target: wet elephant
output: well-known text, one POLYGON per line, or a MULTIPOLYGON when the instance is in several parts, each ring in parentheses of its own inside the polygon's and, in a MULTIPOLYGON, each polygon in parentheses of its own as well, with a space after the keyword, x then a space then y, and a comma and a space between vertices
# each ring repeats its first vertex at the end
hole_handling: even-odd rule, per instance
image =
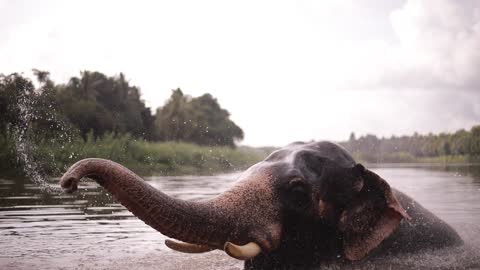
POLYGON ((199 253, 217 249, 223 250, 230 256, 245 261, 245 269, 309 268, 324 264, 353 262, 368 258, 456 245, 463 243, 458 234, 447 224, 405 194, 390 187, 384 179, 355 161, 349 153, 339 145, 328 142, 295 143, 274 152, 265 159, 246 170, 231 189, 210 200, 190 202, 172 198, 151 186, 135 174, 119 164, 104 159, 85 159, 74 164, 61 179, 61 186, 68 192, 74 192, 81 177, 92 177, 130 211, 147 224, 169 237, 181 241, 167 240, 166 245, 174 250, 191 253, 199 253))

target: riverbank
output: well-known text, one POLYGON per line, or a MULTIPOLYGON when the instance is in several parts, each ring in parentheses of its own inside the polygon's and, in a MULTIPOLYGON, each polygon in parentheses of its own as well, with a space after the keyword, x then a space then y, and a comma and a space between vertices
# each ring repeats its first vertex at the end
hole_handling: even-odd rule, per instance
MULTIPOLYGON (((47 176, 60 176, 73 164, 80 159, 93 157, 109 159, 122 164, 138 174, 143 176, 158 175, 209 175, 242 170, 262 160, 276 148, 270 147, 258 148, 243 146, 235 148, 223 146, 200 146, 195 144, 179 142, 152 142, 136 139, 128 135, 116 136, 109 134, 95 139, 90 135, 85 140, 80 137, 16 140, 14 136, 0 136, 0 176, 5 177, 25 176, 25 170, 47 176)), ((440 165, 463 164, 480 164, 480 157, 467 155, 445 155, 430 157, 417 157, 405 152, 397 152, 386 154, 367 155, 357 152, 352 152, 356 161, 365 164, 433 164, 440 165)))
POLYGON ((89 136, 86 141, 78 137, 65 142, 60 142, 56 140, 44 140, 33 143, 29 142, 15 143, 13 139, 0 141, 2 163, 1 176, 19 176, 24 174, 24 168, 37 170, 42 174, 50 176, 60 176, 73 164, 80 159, 93 157, 109 159, 122 164, 138 174, 145 176, 156 175, 209 175, 242 170, 263 159, 272 151, 267 148, 257 148, 242 146, 235 148, 223 146, 201 146, 189 143, 175 142, 151 142, 135 139, 127 135, 119 136, 108 135, 95 139, 89 136))

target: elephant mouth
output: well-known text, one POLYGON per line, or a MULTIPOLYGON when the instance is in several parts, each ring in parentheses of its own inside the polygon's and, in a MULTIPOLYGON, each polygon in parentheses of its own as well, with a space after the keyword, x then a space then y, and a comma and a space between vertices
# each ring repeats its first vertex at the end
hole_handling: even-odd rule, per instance
POLYGON ((255 257, 261 253, 262 249, 258 244, 254 242, 250 242, 244 245, 238 245, 234 244, 231 242, 226 242, 224 246, 224 251, 230 256, 237 259, 242 260, 247 260, 255 257))
POLYGON ((263 252, 267 253, 275 249, 278 245, 267 240, 253 240, 240 244, 238 244, 242 242, 236 241, 226 241, 223 246, 210 245, 202 244, 197 244, 167 239, 164 244, 171 249, 179 252, 188 253, 203 253, 215 250, 217 249, 222 250, 227 254, 232 257, 239 260, 248 260, 253 258, 263 252), (238 243, 236 244, 234 242, 238 243))
MULTIPOLYGON (((256 256, 262 252, 262 248, 258 244, 254 242, 250 242, 244 245, 237 245, 231 242, 227 241, 223 246, 223 250, 230 256, 237 259, 242 260, 247 260, 252 258, 256 256)), ((179 252, 188 253, 203 253, 211 251, 219 248, 207 245, 202 245, 176 241, 175 240, 167 239, 164 244, 171 249, 179 252)))
POLYGON ((252 258, 262 253, 268 253, 278 248, 280 245, 282 234, 282 226, 280 222, 276 222, 263 227, 262 229, 254 231, 250 234, 251 236, 250 241, 242 242, 238 245, 234 243, 230 242, 225 242, 224 249, 227 254, 235 258, 242 260, 247 260, 252 258))

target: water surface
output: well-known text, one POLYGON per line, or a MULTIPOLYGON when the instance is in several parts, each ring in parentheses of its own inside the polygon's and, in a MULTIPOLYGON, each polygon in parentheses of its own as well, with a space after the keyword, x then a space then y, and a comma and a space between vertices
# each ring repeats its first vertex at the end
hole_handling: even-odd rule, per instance
MULTIPOLYGON (((73 195, 47 193, 38 186, 25 179, 0 179, 0 269, 179 269, 241 269, 243 264, 219 251, 202 254, 184 254, 169 250, 163 243, 166 237, 146 225, 117 203, 94 182, 82 182, 79 192, 73 195)), ((396 269, 480 269, 480 166, 422 166, 410 165, 398 167, 384 165, 373 169, 392 185, 408 194, 450 224, 460 233, 466 244, 462 247, 405 256, 388 258, 382 261, 366 262, 364 268, 396 269)), ((228 174, 211 177, 196 176, 174 177, 150 177, 146 180, 155 187, 172 196, 187 200, 195 200, 209 198, 222 192, 234 183, 239 174, 228 174)), ((52 179, 52 185, 56 185, 57 180, 52 179)))

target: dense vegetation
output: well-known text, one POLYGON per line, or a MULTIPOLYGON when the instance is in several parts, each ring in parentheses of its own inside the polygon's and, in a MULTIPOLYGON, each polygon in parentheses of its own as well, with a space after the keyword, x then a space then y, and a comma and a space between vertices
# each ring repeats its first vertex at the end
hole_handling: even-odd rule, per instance
POLYGON ((443 133, 436 135, 432 134, 422 135, 416 133, 412 136, 406 136, 386 138, 378 138, 374 135, 365 135, 357 139, 354 133, 351 134, 349 141, 341 143, 345 148, 354 154, 356 158, 363 161, 379 163, 384 162, 457 162, 461 163, 470 162, 480 162, 480 126, 474 126, 468 131, 463 129, 451 134, 443 133))
POLYGON ((48 72, 33 70, 40 87, 35 88, 33 82, 18 74, 0 75, 0 104, 6 117, 0 117, 0 124, 3 128, 17 124, 20 105, 26 105, 38 116, 32 121, 33 127, 42 130, 50 129, 60 120, 78 130, 80 135, 85 139, 87 134, 92 131, 95 138, 107 133, 122 134, 129 133, 135 138, 141 138, 151 141, 181 141, 190 142, 202 145, 220 145, 235 146, 235 141, 243 139, 243 132, 234 122, 230 120, 228 111, 221 108, 217 100, 208 93, 196 98, 184 95, 180 89, 173 90, 170 99, 159 109, 154 117, 141 99, 139 88, 130 84, 122 73, 118 76, 109 77, 99 72, 84 71, 80 73, 80 77, 73 77, 65 84, 56 84, 49 79, 48 72), (52 122, 55 116, 57 122, 52 122))
POLYGON ((20 74, 0 75, 0 169, 2 173, 9 171, 16 175, 26 163, 31 162, 40 164, 37 169, 41 169, 47 174, 58 174, 74 161, 84 157, 101 157, 115 160, 145 174, 152 173, 209 173, 240 168, 259 160, 266 154, 261 151, 248 148, 235 149, 236 141, 243 139, 243 131, 230 119, 228 111, 222 108, 212 95, 206 94, 199 97, 185 96, 180 89, 173 90, 171 97, 154 115, 141 99, 139 88, 130 84, 123 75, 109 77, 99 72, 84 71, 77 77, 73 77, 65 84, 57 84, 49 78, 49 72, 34 70, 37 81, 33 82, 28 78, 20 74), (31 159, 27 162, 22 155, 26 155, 31 159))
MULTIPOLYGON (((142 174, 173 174, 198 173, 207 174, 244 168, 264 158, 273 148, 256 149, 247 147, 235 147, 237 141, 243 139, 243 130, 230 120, 228 111, 222 108, 216 99, 208 93, 196 98, 186 95, 179 89, 173 90, 170 99, 152 115, 151 111, 141 99, 140 89, 130 84, 123 74, 111 77, 98 72, 84 71, 64 84, 58 84, 49 79, 49 72, 34 70, 36 83, 19 74, 0 75, 0 173, 14 175, 31 170, 47 175, 60 175, 70 165, 81 158, 96 157, 112 159, 142 174), (24 171, 23 166, 30 166, 24 171)), ((369 162, 480 162, 480 126, 474 126, 469 131, 460 130, 452 134, 447 133, 383 138, 378 138, 374 135, 366 135, 358 138, 352 133, 349 140, 341 144, 354 154, 357 160, 369 162)))
POLYGON ((235 146, 235 139, 243 139, 243 132, 235 123, 230 120, 228 111, 221 108, 216 100, 209 93, 196 98, 192 98, 184 95, 180 88, 173 91, 169 101, 162 107, 157 110, 155 122, 155 134, 154 138, 164 141, 179 141, 192 142, 201 145, 222 145, 235 146))

